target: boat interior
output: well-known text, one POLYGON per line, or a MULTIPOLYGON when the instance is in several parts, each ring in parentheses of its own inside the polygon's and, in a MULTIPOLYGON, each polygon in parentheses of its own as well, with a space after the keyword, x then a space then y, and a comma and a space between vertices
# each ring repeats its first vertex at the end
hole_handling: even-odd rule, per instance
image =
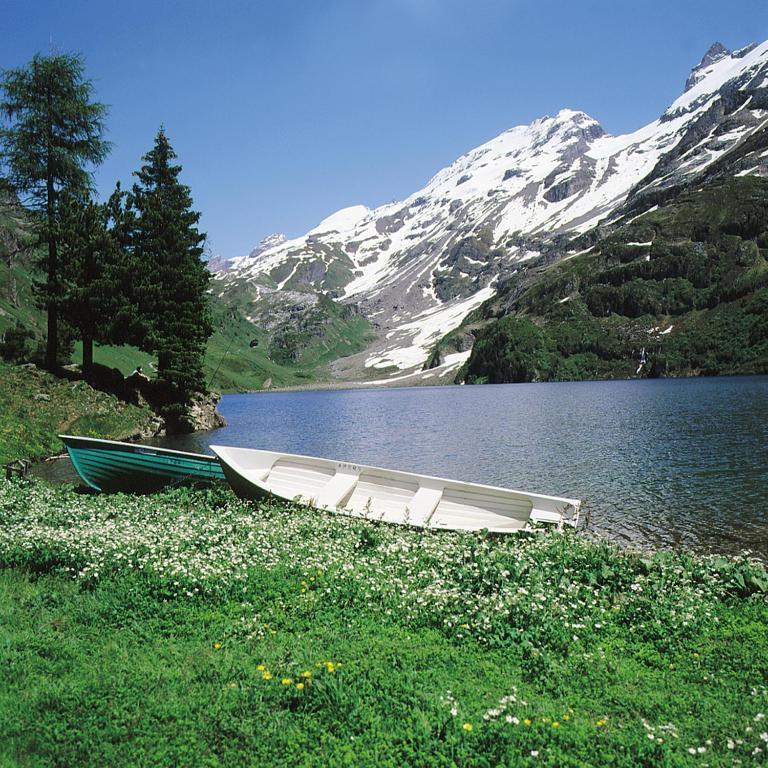
POLYGON ((314 507, 330 509, 356 516, 396 523, 449 529, 470 530, 486 529, 503 532, 523 529, 530 522, 562 523, 566 507, 577 505, 568 500, 384 469, 322 459, 246 449, 211 447, 235 467, 241 476, 264 492, 288 499, 294 499, 314 507))

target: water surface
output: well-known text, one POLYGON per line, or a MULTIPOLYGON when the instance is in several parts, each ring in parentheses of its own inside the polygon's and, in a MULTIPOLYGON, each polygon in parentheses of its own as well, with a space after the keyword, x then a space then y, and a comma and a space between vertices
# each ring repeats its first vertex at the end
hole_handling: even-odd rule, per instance
POLYGON ((217 431, 163 440, 165 446, 201 451, 218 443, 322 456, 551 494, 585 499, 593 528, 620 540, 655 546, 678 546, 726 552, 748 549, 768 554, 768 377, 719 378, 324 391, 227 395, 220 408, 230 425, 217 431))

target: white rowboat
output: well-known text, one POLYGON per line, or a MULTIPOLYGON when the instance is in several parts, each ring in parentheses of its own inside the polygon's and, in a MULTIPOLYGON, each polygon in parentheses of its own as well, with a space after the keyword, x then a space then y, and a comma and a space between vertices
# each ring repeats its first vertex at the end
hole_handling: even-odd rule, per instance
POLYGON ((506 533, 518 531, 537 523, 576 526, 581 502, 577 500, 536 494, 333 460, 291 454, 224 446, 209 446, 219 459, 227 479, 234 491, 242 498, 255 499, 271 496, 367 519, 438 529, 506 533))

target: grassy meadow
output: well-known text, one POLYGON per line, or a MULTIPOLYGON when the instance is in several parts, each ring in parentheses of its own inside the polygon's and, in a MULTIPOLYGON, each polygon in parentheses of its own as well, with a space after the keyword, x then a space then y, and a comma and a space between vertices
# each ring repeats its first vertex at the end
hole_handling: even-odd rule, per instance
POLYGON ((697 557, 683 553, 636 554, 571 532, 495 537, 397 527, 274 503, 249 504, 238 500, 223 486, 208 490, 177 489, 153 496, 99 496, 22 481, 0 483, 0 766, 594 766, 681 766, 764 765, 768 751, 768 574, 749 558, 697 557))
POLYGON ((83 435, 121 439, 137 434, 148 427, 153 415, 147 408, 141 408, 121 402, 115 397, 93 389, 82 381, 73 382, 58 378, 40 369, 27 369, 0 361, 0 466, 15 459, 39 459, 65 450, 57 434, 64 432, 83 435))

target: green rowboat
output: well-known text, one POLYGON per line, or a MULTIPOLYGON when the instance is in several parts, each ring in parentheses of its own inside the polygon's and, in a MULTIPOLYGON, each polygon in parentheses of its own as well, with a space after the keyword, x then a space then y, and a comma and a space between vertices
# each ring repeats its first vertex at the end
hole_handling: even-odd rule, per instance
POLYGON ((109 492, 152 492, 167 486, 200 482, 207 483, 226 480, 223 471, 216 457, 137 444, 77 436, 59 435, 77 472, 85 484, 98 491, 109 492))

